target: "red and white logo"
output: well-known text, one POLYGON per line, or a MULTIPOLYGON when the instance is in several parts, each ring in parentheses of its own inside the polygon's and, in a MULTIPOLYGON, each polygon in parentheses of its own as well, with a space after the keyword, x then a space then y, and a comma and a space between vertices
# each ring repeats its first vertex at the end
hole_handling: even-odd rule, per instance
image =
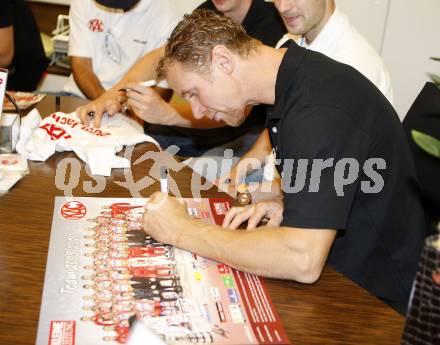
POLYGON ((88 26, 89 30, 90 30, 93 32, 103 32, 104 30, 104 25, 102 21, 103 20, 97 19, 93 19, 89 21, 88 26))
POLYGON ((50 328, 48 345, 75 345, 75 321, 51 321, 50 328))
POLYGON ((53 124, 47 123, 46 123, 41 126, 38 128, 45 130, 50 137, 51 140, 54 141, 64 137, 64 139, 70 139, 71 137, 64 128, 61 127, 53 124))
POLYGON ((222 274, 226 274, 230 272, 229 267, 227 265, 220 263, 221 264, 217 264, 217 268, 219 273, 222 274))
POLYGON ((214 202, 214 206, 216 214, 219 215, 225 215, 228 211, 229 208, 227 203, 223 202, 214 202))
POLYGON ((1 160, 1 164, 6 165, 14 165, 18 164, 18 160, 14 158, 8 158, 10 159, 5 159, 1 160))
POLYGON ((86 215, 87 211, 85 205, 78 201, 71 201, 64 204, 61 209, 61 213, 62 217, 68 220, 78 220, 82 218, 86 215))

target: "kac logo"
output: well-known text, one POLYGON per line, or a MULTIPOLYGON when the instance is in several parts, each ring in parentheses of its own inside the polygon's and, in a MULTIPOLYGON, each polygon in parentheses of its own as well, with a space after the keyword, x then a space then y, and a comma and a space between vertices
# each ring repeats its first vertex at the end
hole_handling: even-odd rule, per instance
POLYGON ((62 217, 68 220, 78 220, 82 218, 86 215, 87 211, 85 205, 78 201, 71 201, 64 204, 61 209, 61 213, 62 217))
POLYGON ((89 30, 90 30, 93 32, 103 32, 104 30, 104 26, 102 20, 98 19, 93 19, 89 21, 88 26, 89 30))

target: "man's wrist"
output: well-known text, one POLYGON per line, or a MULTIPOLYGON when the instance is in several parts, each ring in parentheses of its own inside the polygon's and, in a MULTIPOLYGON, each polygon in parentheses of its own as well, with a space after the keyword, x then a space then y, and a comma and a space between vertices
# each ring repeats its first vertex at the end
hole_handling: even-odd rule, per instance
POLYGON ((179 223, 177 227, 175 228, 173 232, 172 243, 169 244, 173 245, 173 246, 185 249, 183 243, 182 237, 183 235, 184 229, 189 228, 191 228, 193 219, 188 216, 177 223, 179 223))

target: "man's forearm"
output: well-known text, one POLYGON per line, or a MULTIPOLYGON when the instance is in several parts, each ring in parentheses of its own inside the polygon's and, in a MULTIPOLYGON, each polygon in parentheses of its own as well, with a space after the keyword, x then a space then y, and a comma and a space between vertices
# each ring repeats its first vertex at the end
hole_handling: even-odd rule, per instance
POLYGON ((310 235, 301 230, 292 237, 292 232, 299 229, 272 227, 260 227, 254 230, 231 230, 208 224, 195 220, 187 220, 185 224, 181 224, 181 231, 177 230, 178 234, 173 245, 194 252, 199 255, 227 264, 239 270, 268 277, 293 280, 306 283, 312 283, 318 278, 326 259, 328 252, 316 255, 313 252, 312 245, 306 236, 310 235), (316 257, 321 258, 316 261, 316 257))
POLYGON ((83 73, 80 75, 74 76, 75 81, 77 85, 81 91, 88 99, 92 100, 96 99, 102 95, 105 91, 101 84, 99 80, 94 73, 83 73))
POLYGON ((71 56, 70 60, 74 79, 78 87, 85 96, 89 99, 93 100, 101 96, 105 91, 93 69, 92 62, 91 58, 71 56))

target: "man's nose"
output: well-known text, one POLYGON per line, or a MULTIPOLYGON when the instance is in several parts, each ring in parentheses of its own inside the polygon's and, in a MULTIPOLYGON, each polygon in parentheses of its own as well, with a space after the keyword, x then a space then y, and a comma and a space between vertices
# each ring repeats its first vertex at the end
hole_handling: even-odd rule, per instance
POLYGON ((206 112, 206 107, 203 106, 203 105, 196 101, 192 100, 190 103, 194 117, 197 119, 200 119, 204 117, 206 112))
POLYGON ((278 11, 282 14, 288 11, 292 8, 292 1, 290 0, 275 0, 274 2, 276 7, 278 11))

